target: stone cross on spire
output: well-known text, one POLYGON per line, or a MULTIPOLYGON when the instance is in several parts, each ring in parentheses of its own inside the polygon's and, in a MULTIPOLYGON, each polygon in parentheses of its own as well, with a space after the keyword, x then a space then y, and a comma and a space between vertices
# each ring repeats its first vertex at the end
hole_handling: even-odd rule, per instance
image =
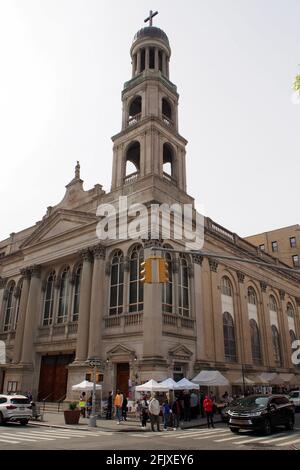
POLYGON ((158 13, 158 11, 154 12, 151 10, 150 9, 149 17, 147 17, 144 21, 146 24, 149 20, 149 26, 152 27, 153 25, 153 19, 158 13))

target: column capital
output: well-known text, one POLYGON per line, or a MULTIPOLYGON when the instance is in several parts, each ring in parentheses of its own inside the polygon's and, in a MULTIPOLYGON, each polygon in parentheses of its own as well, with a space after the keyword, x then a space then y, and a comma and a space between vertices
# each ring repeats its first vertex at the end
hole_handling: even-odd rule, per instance
POLYGON ((0 277, 0 289, 4 289, 7 283, 7 279, 2 277, 0 277))
POLYGON ((158 248, 162 247, 162 240, 158 239, 145 239, 144 242, 144 248, 150 248, 154 247, 160 249, 158 248))
POLYGON ((203 256, 202 255, 194 254, 192 256, 192 260, 194 264, 198 264, 198 265, 202 266, 203 258, 203 256))
POLYGON ((209 263, 210 271, 215 272, 217 272, 218 267, 218 263, 215 259, 209 258, 208 259, 209 263))
POLYGON ((279 293, 281 301, 284 301, 285 297, 285 291, 281 289, 280 288, 279 293))
POLYGON ((105 259, 106 251, 105 247, 103 245, 99 244, 91 248, 91 251, 94 257, 94 259, 105 259))
POLYGON ((40 278, 41 272, 41 266, 39 265, 33 265, 28 268, 30 271, 31 277, 36 278, 40 278))
POLYGON ((30 268, 27 267, 25 268, 20 269, 20 273, 24 279, 30 280, 31 276, 31 273, 30 268))
POLYGON ((242 271, 237 271, 238 282, 240 283, 244 283, 245 276, 244 273, 240 272, 242 271))
POLYGON ((81 250, 80 249, 79 253, 78 253, 82 261, 92 262, 92 257, 91 252, 89 248, 86 248, 81 250))
POLYGON ((263 281, 260 281, 260 285, 262 292, 266 292, 267 287, 267 283, 263 281))

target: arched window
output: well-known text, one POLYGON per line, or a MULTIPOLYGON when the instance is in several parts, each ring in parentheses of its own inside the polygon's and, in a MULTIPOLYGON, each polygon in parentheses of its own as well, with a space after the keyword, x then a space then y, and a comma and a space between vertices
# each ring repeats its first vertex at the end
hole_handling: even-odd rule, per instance
POLYGON ((131 253, 130 258, 130 271, 129 294, 129 312, 138 312, 143 310, 143 301, 144 293, 143 284, 141 281, 141 272, 140 265, 144 258, 143 254, 143 250, 141 246, 135 246, 131 253))
POLYGON ((251 343, 252 355, 253 363, 256 364, 261 364, 262 361, 261 350, 260 336, 259 329, 257 323, 254 319, 251 319, 249 323, 250 325, 251 343))
POLYGON ((162 101, 162 116, 164 123, 168 125, 168 126, 172 125, 172 107, 169 101, 165 98, 163 98, 162 101))
POLYGON ((294 319, 294 309, 291 303, 288 303, 287 306, 287 316, 293 319, 294 319))
POLYGON ((15 314, 14 325, 14 329, 16 329, 18 321, 19 315, 20 304, 22 292, 23 284, 23 280, 21 279, 18 285, 17 290, 18 288, 18 293, 16 301, 15 314))
POLYGON ((168 272, 169 282, 166 283, 162 285, 163 293, 163 312, 170 313, 174 312, 173 311, 173 282, 172 261, 172 257, 170 253, 166 253, 165 258, 168 263, 168 272))
POLYGON ((236 362, 237 358, 236 353, 236 349, 235 332, 234 321, 230 313, 226 312, 223 315, 223 328, 224 340, 225 360, 226 360, 230 362, 236 362))
POLYGON ((55 272, 51 272, 48 277, 46 283, 44 298, 43 309, 43 318, 42 322, 43 326, 46 326, 52 324, 53 314, 53 310, 54 290, 55 276, 55 272))
POLYGON ((179 260, 178 284, 178 302, 179 314, 186 317, 190 317, 189 296, 189 283, 188 268, 188 264, 187 260, 184 255, 180 255, 179 260))
POLYGON ((126 155, 126 177, 128 177, 140 172, 140 143, 137 141, 133 141, 130 145, 127 150, 126 155))
POLYGON ((124 259, 122 251, 118 250, 113 255, 111 263, 110 288, 110 300, 109 315, 117 315, 123 313, 123 300, 124 278, 124 259))
POLYGON ((174 172, 174 152, 170 144, 166 143, 163 146, 163 172, 165 177, 169 177, 173 178, 175 177, 174 172))
POLYGON ((278 308, 276 300, 274 296, 272 295, 270 295, 269 302, 269 307, 271 311, 273 311, 278 312, 278 308))
POLYGON ((78 321, 79 315, 80 296, 81 278, 82 269, 82 265, 79 265, 76 270, 75 272, 74 281, 74 295, 73 304, 72 321, 74 322, 78 321))
POLYGON ((272 339, 274 355, 276 365, 280 367, 282 366, 282 355, 280 342, 279 333, 277 327, 274 325, 273 324, 271 328, 272 330, 272 339))
POLYGON ((63 323, 67 322, 68 318, 69 290, 69 276, 70 272, 69 267, 67 267, 63 270, 60 281, 59 294, 59 301, 58 308, 57 323, 63 323))
POLYGON ((15 285, 14 281, 8 286, 7 291, 7 296, 6 300, 4 318, 3 331, 9 331, 12 329, 13 323, 13 313, 14 309, 13 300, 13 296, 15 285))
POLYGON ((142 108, 142 97, 140 96, 136 96, 132 101, 129 107, 128 114, 129 112, 128 123, 130 125, 136 124, 141 118, 142 108))
POLYGON ((221 280, 221 292, 224 296, 225 295, 232 297, 232 287, 231 282, 227 276, 223 276, 221 280))
POLYGON ((253 287, 249 287, 247 292, 248 296, 248 303, 253 305, 257 305, 257 298, 256 293, 253 287))

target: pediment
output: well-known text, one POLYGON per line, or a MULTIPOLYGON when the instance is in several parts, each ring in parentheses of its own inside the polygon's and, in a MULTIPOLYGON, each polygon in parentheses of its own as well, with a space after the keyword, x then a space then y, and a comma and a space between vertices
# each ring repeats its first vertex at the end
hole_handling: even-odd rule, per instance
POLYGON ((45 217, 30 236, 25 240, 21 246, 23 248, 34 245, 38 243, 52 239, 77 229, 97 220, 96 216, 93 214, 89 214, 84 212, 64 209, 59 209, 49 216, 45 217))
POLYGON ((180 344, 177 345, 169 350, 169 355, 178 359, 190 359, 193 354, 193 352, 184 345, 180 344))
POLYGON ((121 344, 119 344, 107 351, 107 354, 109 357, 114 356, 133 356, 135 355, 135 351, 121 344))

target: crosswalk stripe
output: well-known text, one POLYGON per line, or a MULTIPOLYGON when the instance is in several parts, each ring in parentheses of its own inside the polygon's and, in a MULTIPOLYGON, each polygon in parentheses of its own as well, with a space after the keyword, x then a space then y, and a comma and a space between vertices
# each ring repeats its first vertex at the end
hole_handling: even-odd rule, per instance
MULTIPOLYGON (((274 436, 269 436, 271 437, 267 439, 264 435, 264 437, 250 437, 249 439, 245 439, 241 441, 238 442, 238 444, 250 443, 251 442, 261 441, 261 443, 268 443, 273 440, 278 439, 278 438, 276 438, 274 439, 274 436)), ((284 436, 284 434, 281 433, 277 435, 280 436, 284 436)), ((279 440, 283 439, 279 437, 279 438, 279 440)), ((286 436, 285 434, 285 437, 282 438, 285 438, 286 436)))
MULTIPOLYGON (((214 436, 216 435, 204 435, 206 436, 196 437, 195 440, 211 439, 214 440, 214 436)), ((228 433, 225 431, 224 431, 219 433, 215 436, 217 437, 221 437, 226 434, 228 433)))
POLYGON ((242 439, 245 437, 241 436, 240 437, 238 436, 231 436, 233 437, 221 438, 223 439, 214 440, 214 442, 224 442, 236 439, 242 439))
POLYGON ((43 431, 43 434, 47 434, 51 435, 60 436, 79 437, 84 437, 89 436, 89 433, 87 432, 76 432, 54 431, 48 430, 50 431, 43 431))
POLYGON ((36 442, 35 441, 35 439, 33 439, 21 436, 16 436, 16 434, 13 434, 5 433, 5 439, 8 438, 8 439, 12 439, 14 438, 20 441, 36 442))
POLYGON ((0 437, 0 442, 8 443, 13 444, 18 444, 21 442, 19 441, 14 441, 1 438, 0 437))
MULTIPOLYGON (((206 429, 205 431, 201 430, 202 431, 198 431, 190 432, 188 433, 184 431, 180 432, 176 431, 168 431, 168 433, 164 434, 163 437, 170 437, 168 438, 175 437, 192 437, 207 434, 208 431, 206 429)), ((210 431, 213 432, 217 432, 217 430, 215 431, 210 431)))
MULTIPOLYGON (((34 439, 43 440, 51 441, 55 440, 54 438, 50 437, 44 437, 33 435, 30 433, 29 434, 29 438, 31 438, 30 436, 34 437, 34 439)), ((28 437, 28 434, 26 433, 18 433, 20 432, 16 433, 16 437, 18 438, 19 436, 22 437, 28 437)))
POLYGON ((295 437, 296 437, 296 435, 288 434, 288 435, 281 433, 280 434, 271 436, 267 439, 260 441, 263 443, 269 443, 271 441, 275 443, 278 441, 283 441, 281 440, 289 439, 295 437), (279 437, 282 436, 284 437, 279 437))
POLYGON ((300 442, 300 438, 297 438, 299 439, 289 441, 282 443, 278 444, 278 446, 284 446, 294 444, 300 442))

